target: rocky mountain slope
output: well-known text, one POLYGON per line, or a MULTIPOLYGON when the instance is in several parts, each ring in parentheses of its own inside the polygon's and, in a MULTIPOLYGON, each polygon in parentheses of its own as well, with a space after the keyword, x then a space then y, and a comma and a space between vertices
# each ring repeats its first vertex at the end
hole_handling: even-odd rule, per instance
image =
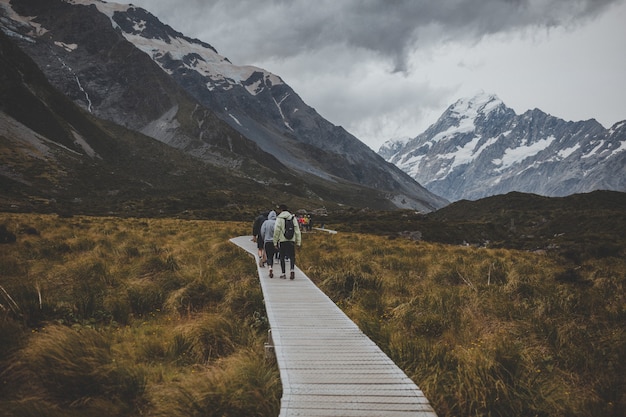
POLYGON ((208 163, 195 156, 155 140, 143 134, 96 117, 78 106, 51 85, 35 63, 10 39, 0 32, 0 177, 0 211, 23 211, 54 212, 65 215, 76 213, 133 216, 176 216, 246 220, 257 214, 258 207, 270 207, 281 201, 290 201, 294 207, 314 209, 324 205, 333 210, 341 201, 350 201, 358 207, 369 207, 388 204, 384 196, 372 189, 348 183, 341 184, 322 180, 304 182, 285 166, 277 162, 277 171, 271 171, 253 159, 237 155, 246 168, 281 177, 281 183, 262 184, 241 174, 239 170, 208 163), (319 197, 312 201, 309 190, 316 192, 319 197))
POLYGON ((231 170, 265 185, 285 184, 285 172, 298 179, 303 193, 313 199, 326 199, 332 194, 334 201, 343 204, 381 208, 398 207, 429 211, 445 205, 447 201, 429 192, 402 171, 382 158, 340 127, 334 126, 305 104, 296 93, 277 76, 255 67, 234 65, 205 42, 189 38, 169 27, 143 9, 95 0, 1 0, 2 29, 37 63, 52 85, 89 113, 151 137, 211 165, 231 170))
MULTIPOLYGON (((170 215, 188 211, 201 210, 201 215, 218 212, 224 214, 224 206, 235 200, 242 206, 251 206, 254 201, 270 205, 260 192, 254 192, 257 183, 233 174, 228 169, 213 166, 141 134, 90 115, 53 87, 32 60, 8 38, 0 32, 0 168, 0 211, 33 211, 44 212, 131 215, 170 215)), ((278 188, 274 194, 279 198, 286 195, 278 188)))
POLYGON ((379 154, 402 169, 431 191, 452 201, 464 199, 476 200, 483 197, 515 191, 539 194, 545 196, 561 196, 598 190, 626 191, 626 120, 606 129, 595 120, 574 122, 561 120, 536 109, 518 115, 494 95, 480 94, 472 98, 460 100, 448 108, 438 120, 423 133, 408 141, 388 142, 379 149, 379 154))

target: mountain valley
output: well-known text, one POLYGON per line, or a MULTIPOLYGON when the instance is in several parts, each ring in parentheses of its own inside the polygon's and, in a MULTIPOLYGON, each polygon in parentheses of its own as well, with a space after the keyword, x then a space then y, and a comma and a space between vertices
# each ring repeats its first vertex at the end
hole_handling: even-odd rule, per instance
MULTIPOLYGON (((428 191, 395 166, 387 162, 343 129, 332 125, 308 106, 278 77, 259 68, 235 66, 204 42, 189 38, 169 27, 144 10, 133 6, 87 0, 61 1, 3 0, 0 4, 3 15, 2 26, 7 43, 15 42, 35 62, 52 86, 83 110, 85 114, 153 139, 187 155, 213 170, 221 171, 221 177, 239 178, 245 183, 257 183, 256 187, 230 187, 228 192, 260 196, 260 201, 286 199, 280 195, 271 198, 275 189, 288 189, 302 208, 342 205, 380 209, 407 208, 423 211, 431 211, 446 204, 446 200, 428 191)), ((202 179, 188 178, 199 192, 205 189, 202 179)), ((86 199, 84 195, 68 193, 66 199, 86 199)), ((46 127, 40 126, 38 133, 47 138, 46 127)), ((12 96, 2 100, 9 108, 12 96)), ((102 188, 101 184, 91 183, 92 189, 102 188)), ((162 190, 163 198, 167 199, 167 190, 162 190)), ((91 137, 85 135, 84 140, 89 144, 91 137)), ((205 179, 216 184, 224 182, 205 179)))

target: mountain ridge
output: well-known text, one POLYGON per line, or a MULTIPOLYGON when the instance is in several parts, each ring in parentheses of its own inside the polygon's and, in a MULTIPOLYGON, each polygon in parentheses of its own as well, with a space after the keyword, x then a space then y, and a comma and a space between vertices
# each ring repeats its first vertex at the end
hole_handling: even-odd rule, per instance
MULTIPOLYGON (((388 203, 375 191, 345 183, 341 184, 310 180, 306 184, 276 160, 281 180, 264 184, 227 167, 207 163, 187 153, 127 128, 94 116, 53 87, 34 61, 6 36, 0 32, 0 156, 0 211, 58 213, 64 215, 78 214, 152 217, 175 216, 190 218, 219 218, 225 220, 241 220, 256 216, 258 207, 274 207, 278 202, 289 201, 295 206, 313 210, 325 205, 331 210, 342 201, 350 201, 358 207, 367 206, 381 207, 388 203)), ((268 170, 268 168, 242 157, 248 170, 268 170)))
MULTIPOLYGON (((133 6, 87 0, 11 0, 2 0, 3 29, 13 34, 15 40, 39 65, 53 85, 86 110, 97 116, 145 134, 208 163, 240 171, 249 178, 267 184, 280 183, 284 172, 296 177, 314 199, 319 197, 319 187, 362 187, 368 195, 378 194, 371 200, 376 208, 411 208, 422 211, 431 211, 446 204, 446 200, 432 194, 395 166, 388 163, 343 129, 323 119, 277 76, 253 66, 236 67, 207 43, 192 39, 163 24, 148 12, 133 6)), ((363 205, 367 202, 345 199, 340 203, 363 205)))
POLYGON ((475 200, 493 195, 517 191, 556 197, 602 189, 620 191, 626 191, 626 121, 617 123, 607 130, 594 119, 583 121, 565 121, 547 114, 538 109, 528 110, 519 116, 495 95, 482 93, 473 97, 461 99, 449 107, 434 124, 421 134, 407 141, 390 141, 381 146, 379 154, 402 169, 430 190, 452 201, 467 199, 475 200))

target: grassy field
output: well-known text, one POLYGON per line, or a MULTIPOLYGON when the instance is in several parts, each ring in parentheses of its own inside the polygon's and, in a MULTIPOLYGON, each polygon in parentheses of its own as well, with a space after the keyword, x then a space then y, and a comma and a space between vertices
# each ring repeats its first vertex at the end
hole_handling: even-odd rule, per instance
POLYGON ((0 414, 9 416, 135 416, 265 416, 278 415, 281 391, 279 375, 275 365, 264 358, 267 325, 261 292, 254 263, 227 239, 248 232, 248 225, 224 222, 74 217, 68 218, 46 215, 1 215, 0 223, 16 235, 16 243, 0 245, 0 382, 0 414))
POLYGON ((619 257, 588 258, 577 264, 549 253, 445 245, 351 233, 341 233, 333 236, 320 234, 309 237, 300 259, 306 272, 423 390, 440 416, 626 416, 626 264, 623 251, 619 257))
MULTIPOLYGON (((264 358, 267 324, 254 261, 227 239, 249 233, 249 223, 161 219, 134 219, 26 214, 0 214, 0 222, 16 239, 0 245, 0 415, 21 416, 278 416, 282 388, 275 364, 264 358)), ((626 265, 624 249, 601 256, 565 257, 558 253, 494 249, 441 244, 362 233, 305 233, 297 263, 425 392, 439 416, 626 416, 626 265)), ((341 231, 342 224, 326 224, 341 231)))

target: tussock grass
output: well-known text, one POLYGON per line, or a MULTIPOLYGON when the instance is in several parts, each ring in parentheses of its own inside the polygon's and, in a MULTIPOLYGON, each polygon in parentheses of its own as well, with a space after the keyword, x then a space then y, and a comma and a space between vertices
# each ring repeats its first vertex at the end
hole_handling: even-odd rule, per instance
POLYGON ((436 244, 370 235, 342 233, 336 235, 310 234, 298 256, 310 276, 423 390, 440 416, 626 416, 626 291, 626 262, 623 248, 618 256, 598 258, 576 257, 576 262, 557 254, 436 244))
POLYGON ((80 217, 63 217, 32 214, 0 214, 0 222, 16 235, 16 243, 0 245, 0 284, 5 291, 0 297, 0 413, 13 416, 129 415, 278 415, 281 388, 276 364, 266 363, 263 345, 267 337, 267 322, 255 267, 247 256, 228 242, 228 238, 246 233, 250 225, 228 222, 80 217), (9 307, 7 296, 16 304, 9 307))
POLYGON ((183 379, 166 384, 161 385, 158 390, 151 392, 150 402, 156 404, 156 411, 155 416, 171 417, 242 416, 274 416, 279 414, 278 405, 280 401, 280 381, 276 379, 274 369, 259 357, 258 351, 244 351, 231 356, 207 370, 195 370, 183 379))
MULTIPOLYGON (((227 239, 249 233, 250 224, 166 219, 127 219, 1 214, 0 223, 16 235, 16 242, 0 245, 0 284, 7 294, 0 292, 0 410, 11 416, 131 415, 170 416, 278 415, 281 386, 275 365, 264 360, 263 349, 268 325, 254 263, 227 239)), ((335 235, 307 233, 297 259, 300 267, 421 387, 440 416, 622 416, 626 407, 626 265, 624 248, 601 249, 602 256, 592 256, 588 245, 579 254, 576 246, 556 253, 470 247, 411 241, 406 239, 346 232, 335 235)))
POLYGON ((111 345, 104 335, 92 329, 84 328, 77 330, 62 326, 53 326, 38 330, 26 346, 15 355, 13 363, 9 365, 6 371, 6 377, 22 386, 28 386, 31 394, 62 406, 79 407, 88 404, 95 399, 109 403, 112 408, 124 409, 144 393, 145 379, 141 367, 116 362, 111 352, 111 345))

